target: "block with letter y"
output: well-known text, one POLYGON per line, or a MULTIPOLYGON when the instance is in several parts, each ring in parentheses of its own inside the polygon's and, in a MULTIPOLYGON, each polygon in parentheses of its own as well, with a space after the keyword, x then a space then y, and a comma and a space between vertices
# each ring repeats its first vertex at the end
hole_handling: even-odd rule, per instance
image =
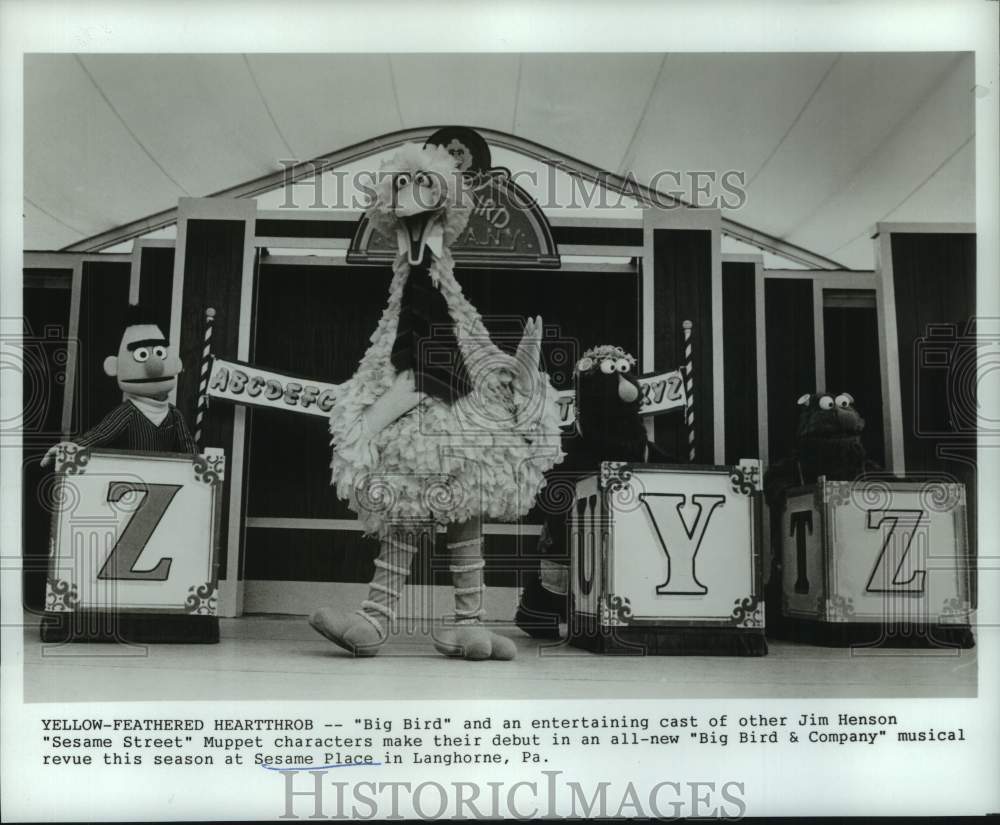
POLYGON ((761 501, 759 462, 747 460, 735 466, 667 465, 604 462, 600 472, 579 481, 569 527, 572 609, 569 625, 570 644, 600 652, 640 655, 762 655, 766 653, 759 547, 761 501))
POLYGON ((781 532, 781 636, 822 645, 933 647, 972 647, 970 590, 974 565, 968 549, 964 485, 948 480, 908 480, 872 477, 853 481, 831 481, 821 476, 814 486, 789 489, 779 528, 781 532))
POLYGON ((57 456, 55 481, 51 491, 52 524, 45 609, 41 629, 43 641, 218 642, 217 593, 218 548, 225 460, 221 453, 191 454, 74 449, 70 445, 57 456))

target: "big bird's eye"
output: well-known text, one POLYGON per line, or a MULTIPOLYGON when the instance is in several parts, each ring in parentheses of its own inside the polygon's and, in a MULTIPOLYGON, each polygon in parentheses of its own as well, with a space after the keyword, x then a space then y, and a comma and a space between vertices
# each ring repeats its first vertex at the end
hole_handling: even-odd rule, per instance
POLYGON ((414 183, 418 186, 425 187, 430 187, 432 183, 431 179, 429 175, 423 172, 420 172, 415 175, 414 179, 414 183))
POLYGON ((834 399, 829 396, 824 396, 819 399, 818 404, 821 410, 829 410, 833 408, 834 404, 834 399))
POLYGON ((601 361, 600 368, 603 374, 609 374, 613 373, 616 369, 616 362, 610 359, 606 359, 601 361))
POLYGON ((837 396, 835 400, 837 407, 846 409, 853 404, 853 398, 850 394, 844 393, 837 396))
POLYGON ((630 369, 630 363, 627 358, 622 358, 617 360, 615 366, 618 372, 623 373, 628 373, 630 369))
POLYGON ((400 173, 395 176, 393 181, 395 189, 397 190, 401 189, 410 184, 411 180, 410 175, 406 173, 400 173))
POLYGON ((167 354, 166 348, 161 345, 153 347, 152 354, 161 360, 166 358, 167 354))
POLYGON ((147 361, 149 357, 149 350, 144 347, 140 347, 135 349, 132 354, 135 361, 141 363, 147 361))

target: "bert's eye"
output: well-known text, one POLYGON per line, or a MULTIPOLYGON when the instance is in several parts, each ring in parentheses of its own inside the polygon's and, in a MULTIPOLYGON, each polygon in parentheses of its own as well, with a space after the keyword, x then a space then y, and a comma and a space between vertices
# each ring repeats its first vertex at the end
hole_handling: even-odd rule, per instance
POLYGON ((825 410, 829 410, 833 408, 834 404, 834 399, 828 396, 823 396, 818 403, 820 409, 825 410))
POLYGON ((167 355, 167 351, 165 347, 157 345, 153 348, 152 353, 154 356, 160 359, 165 359, 167 355))
POLYGON ((149 351, 146 347, 141 347, 133 350, 133 357, 135 361, 141 363, 147 361, 149 356, 149 351))
POLYGON ((411 180, 409 174, 402 173, 396 175, 393 182, 395 189, 398 190, 410 184, 411 180))
POLYGON ((628 373, 630 369, 630 363, 627 358, 622 358, 617 360, 616 364, 616 368, 618 372, 623 373, 628 373))
POLYGON ((601 361, 600 368, 603 374, 610 374, 614 372, 616 368, 616 362, 610 359, 606 359, 601 361))
POLYGON ((837 396, 834 401, 839 408, 847 408, 851 406, 853 402, 853 397, 849 394, 845 393, 837 396))

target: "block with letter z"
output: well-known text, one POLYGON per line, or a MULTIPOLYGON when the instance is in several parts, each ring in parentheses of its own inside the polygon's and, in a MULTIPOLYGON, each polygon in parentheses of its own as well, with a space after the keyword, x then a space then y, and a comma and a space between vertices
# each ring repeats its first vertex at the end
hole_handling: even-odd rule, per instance
POLYGON ((816 485, 789 489, 780 524, 782 601, 780 635, 817 644, 925 647, 971 647, 972 581, 975 567, 968 544, 964 485, 948 480, 915 480, 866 478, 851 482, 819 478, 816 485))
POLYGON ((42 625, 43 641, 211 642, 218 641, 217 578, 222 487, 225 475, 225 458, 220 452, 203 455, 106 450, 74 449, 70 445, 57 456, 55 482, 51 495, 52 522, 45 610, 42 625))

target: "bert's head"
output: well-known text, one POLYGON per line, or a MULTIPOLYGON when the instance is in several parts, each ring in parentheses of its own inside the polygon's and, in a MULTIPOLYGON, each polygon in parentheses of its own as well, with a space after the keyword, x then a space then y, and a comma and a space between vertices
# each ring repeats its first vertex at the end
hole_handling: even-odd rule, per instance
POLYGON ((182 370, 181 361, 158 325, 136 307, 132 307, 119 347, 117 356, 108 356, 104 362, 104 371, 110 376, 114 376, 123 392, 164 400, 176 385, 177 376, 182 370))

